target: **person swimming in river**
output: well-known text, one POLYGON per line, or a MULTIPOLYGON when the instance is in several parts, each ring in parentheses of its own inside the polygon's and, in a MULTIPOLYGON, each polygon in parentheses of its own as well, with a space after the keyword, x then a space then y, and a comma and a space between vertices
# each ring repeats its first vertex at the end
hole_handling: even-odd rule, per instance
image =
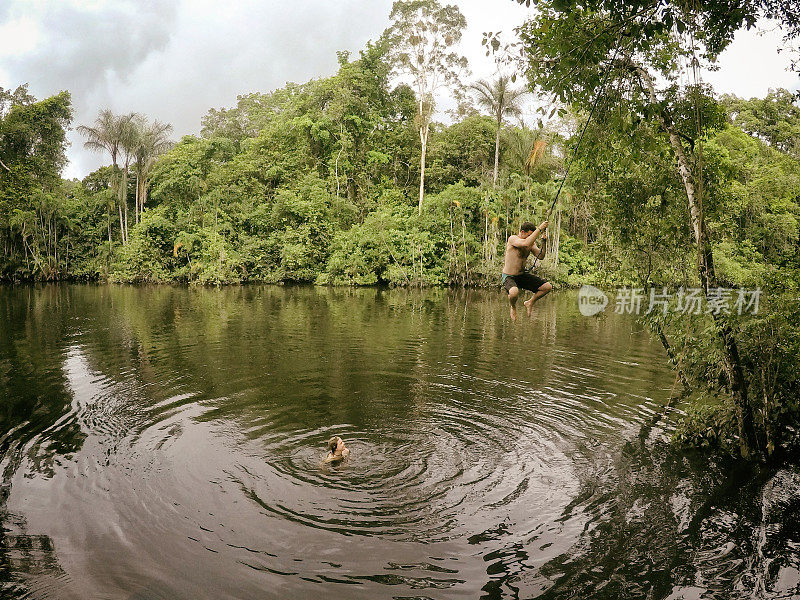
POLYGON ((340 437, 336 436, 331 438, 327 444, 329 452, 324 461, 326 463, 337 463, 342 461, 349 456, 350 450, 345 445, 343 441, 340 437))
POLYGON ((534 292, 534 296, 524 302, 529 316, 532 312, 533 304, 552 290, 552 284, 541 278, 525 271, 525 264, 529 255, 533 253, 536 258, 543 261, 547 250, 547 239, 546 230, 549 223, 546 219, 537 228, 531 222, 526 222, 521 225, 519 234, 514 234, 509 237, 506 246, 504 266, 501 278, 501 285, 507 293, 510 305, 510 313, 512 320, 516 321, 517 316, 516 305, 520 289, 525 289, 534 292), (541 248, 535 242, 540 236, 542 240, 541 248))

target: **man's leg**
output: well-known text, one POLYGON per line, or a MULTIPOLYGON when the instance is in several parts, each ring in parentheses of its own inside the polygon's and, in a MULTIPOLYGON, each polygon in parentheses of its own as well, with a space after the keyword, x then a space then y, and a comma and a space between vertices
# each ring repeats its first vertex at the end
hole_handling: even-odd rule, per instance
POLYGON ((507 290, 509 302, 510 302, 510 316, 515 322, 517 318, 516 305, 519 293, 519 288, 515 286, 507 290))
POLYGON ((530 316, 532 312, 532 308, 534 303, 549 293, 553 288, 549 282, 544 282, 538 289, 534 294, 532 298, 524 302, 525 307, 526 305, 527 314, 530 316))

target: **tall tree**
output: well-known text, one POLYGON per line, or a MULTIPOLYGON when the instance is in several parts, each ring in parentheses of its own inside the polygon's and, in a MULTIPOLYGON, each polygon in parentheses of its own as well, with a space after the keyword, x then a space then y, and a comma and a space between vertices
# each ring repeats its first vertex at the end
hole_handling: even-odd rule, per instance
MULTIPOLYGON (((24 106, 29 105, 35 102, 35 98, 28 93, 27 83, 16 88, 13 92, 0 87, 0 119, 4 119, 13 107, 18 106, 24 106)), ((11 172, 10 168, 3 160, 3 156, 0 154, 0 167, 6 171, 11 172)), ((6 157, 7 162, 10 159, 6 157)))
POLYGON ((135 209, 135 219, 138 224, 140 214, 147 200, 148 186, 148 179, 157 158, 172 147, 172 143, 168 136, 172 131, 172 126, 158 121, 148 124, 146 118, 139 115, 134 122, 136 138, 134 148, 134 169, 136 176, 135 209))
POLYGON ((108 109, 102 109, 99 114, 93 126, 80 125, 75 129, 87 138, 83 145, 88 149, 96 151, 106 151, 110 154, 115 175, 113 182, 113 187, 118 203, 121 237, 123 244, 127 242, 127 180, 130 161, 134 151, 136 140, 136 130, 134 124, 136 113, 118 116, 108 109), (124 167, 120 170, 118 162, 120 158, 124 158, 124 167))
MULTIPOLYGON (((717 287, 712 248, 702 206, 701 158, 692 155, 704 132, 700 118, 690 136, 681 124, 693 120, 681 111, 681 103, 688 95, 697 107, 702 103, 699 85, 682 95, 677 84, 683 60, 697 66, 699 60, 715 58, 730 42, 738 28, 751 26, 761 17, 777 18, 784 24, 787 37, 796 37, 800 31, 800 9, 797 4, 766 0, 744 0, 733 11, 726 0, 687 3, 680 0, 648 0, 634 4, 621 0, 544 0, 537 2, 537 14, 518 30, 527 54, 527 74, 532 84, 557 96, 560 100, 589 108, 608 73, 628 89, 630 107, 641 121, 655 119, 670 145, 686 195, 688 218, 698 252, 698 275, 706 293, 717 287)), ((726 373, 738 420, 741 455, 751 456, 758 452, 752 410, 749 403, 747 384, 733 330, 724 315, 713 314, 715 329, 720 341, 723 368, 726 373)), ((517 0, 529 4, 531 0, 517 0)))
POLYGON ((4 256, 13 264, 16 256, 23 255, 27 266, 33 258, 33 267, 28 269, 28 273, 50 278, 58 277, 60 267, 58 250, 59 240, 58 218, 54 210, 61 187, 60 173, 66 163, 65 150, 66 144, 65 131, 72 117, 71 97, 66 91, 38 102, 27 91, 27 86, 21 86, 13 92, 0 89, 0 236, 3 240, 4 256))
POLYGON ((409 76, 417 99, 417 126, 421 147, 420 164, 419 209, 421 215, 424 194, 425 164, 430 126, 435 107, 435 93, 444 86, 459 86, 461 77, 467 70, 467 59, 454 51, 454 47, 461 39, 466 21, 456 5, 443 6, 436 0, 395 0, 390 15, 391 25, 383 34, 390 50, 390 56, 397 72, 409 76))
POLYGON ((123 160, 123 164, 121 172, 121 180, 119 194, 120 207, 124 216, 123 231, 124 229, 123 243, 127 244, 129 237, 128 196, 128 181, 131 166, 135 159, 135 155, 139 136, 136 123, 140 116, 136 113, 130 113, 119 117, 119 142, 123 160))
POLYGON ((493 177, 493 185, 496 186, 499 168, 499 155, 502 125, 505 117, 521 116, 521 105, 520 101, 526 92, 522 89, 511 88, 511 77, 501 74, 492 83, 482 79, 474 83, 470 87, 476 94, 479 106, 487 110, 495 120, 497 125, 493 177))
POLYGON ((117 161, 120 149, 119 119, 110 109, 102 109, 96 118, 93 126, 79 125, 75 130, 87 138, 84 143, 84 147, 90 150, 97 151, 108 151, 111 157, 113 167, 116 169, 118 165, 117 161))
POLYGON ((773 147, 781 151, 792 155, 796 158, 800 158, 800 108, 796 94, 784 89, 770 90, 765 98, 754 98, 746 100, 730 96, 723 97, 723 102, 728 109, 734 123, 747 133, 764 141, 773 147))

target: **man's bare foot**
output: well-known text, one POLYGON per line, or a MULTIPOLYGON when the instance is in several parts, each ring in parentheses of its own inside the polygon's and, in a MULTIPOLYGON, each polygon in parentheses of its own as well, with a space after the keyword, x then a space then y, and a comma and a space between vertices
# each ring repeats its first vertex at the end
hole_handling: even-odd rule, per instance
POLYGON ((522 303, 526 306, 527 315, 531 317, 533 304, 535 299, 533 296, 532 298, 522 303))
POLYGON ((515 321, 517 320, 517 312, 515 306, 512 305, 510 308, 510 315, 512 320, 515 321))

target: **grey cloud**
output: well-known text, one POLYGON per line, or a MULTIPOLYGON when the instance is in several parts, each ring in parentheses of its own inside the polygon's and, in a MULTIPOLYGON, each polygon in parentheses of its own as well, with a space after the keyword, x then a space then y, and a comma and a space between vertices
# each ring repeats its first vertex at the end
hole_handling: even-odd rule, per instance
MULTIPOLYGON (((10 75, 9 88, 29 81, 31 92, 41 99, 67 88, 72 94, 76 124, 91 123, 102 107, 121 113, 135 111, 174 125, 175 137, 199 131, 201 118, 210 108, 235 105, 237 94, 272 90, 288 81, 301 82, 333 73, 336 68, 336 50, 350 50, 355 54, 370 39, 376 39, 387 25, 392 0, 243 0, 215 3, 211 0, 109 0, 105 8, 85 9, 74 6, 79 0, 0 0, 0 24, 23 16, 36 20, 43 38, 32 52, 3 58, 2 71, 10 75)), ((514 2, 487 2, 483 0, 458 0, 458 4, 469 21, 464 45, 475 77, 492 76, 493 66, 488 58, 484 60, 480 32, 487 30, 509 30, 524 19, 527 10, 514 2)), ((707 76, 719 90, 754 95, 742 85, 766 78, 775 85, 797 86, 759 68, 775 62, 774 47, 766 47, 751 35, 729 51, 731 66, 723 69, 707 76), (745 58, 755 63, 752 69, 744 69, 745 58)), ((83 176, 109 159, 84 150, 83 139, 71 130, 68 175, 83 176)))
POLYGON ((74 6, 51 2, 39 23, 43 39, 36 50, 21 56, 9 58, 5 66, 12 78, 22 82, 29 82, 33 91, 40 95, 48 94, 61 89, 69 89, 75 95, 81 95, 104 83, 112 73, 124 79, 151 53, 166 48, 177 14, 177 1, 157 2, 151 0, 143 2, 120 1, 102 10, 83 10, 74 6))
MULTIPOLYGON (((147 58, 167 48, 174 30, 178 15, 178 0, 117 0, 102 8, 86 9, 54 0, 44 3, 44 10, 36 10, 43 5, 32 5, 25 0, 10 3, 0 0, 0 23, 20 16, 35 18, 42 38, 35 49, 22 55, 6 57, 2 66, 9 76, 11 87, 29 82, 31 92, 41 99, 65 89, 72 93, 76 124, 91 123, 100 108, 108 107, 119 108, 126 83, 147 58)), ((71 145, 67 154, 72 164, 68 168, 68 173, 83 175, 106 162, 106 158, 90 153, 83 148, 83 139, 72 130, 67 136, 71 145)))
MULTIPOLYGON (((78 0, 41 0, 50 9, 44 13, 28 0, 0 0, 0 21, 23 16, 35 18, 42 32, 42 40, 34 50, 21 56, 6 57, 2 65, 14 85, 30 81, 30 89, 40 99, 66 88, 72 93, 76 124, 90 124, 102 107, 121 113, 134 111, 173 124, 176 139, 185 134, 199 132, 201 120, 210 108, 235 105, 237 94, 272 90, 288 81, 301 82, 331 74, 337 69, 336 50, 350 50, 355 57, 369 39, 376 40, 388 23, 392 0, 239 0, 227 3, 190 0, 142 1, 112 0, 103 8, 87 10, 72 5, 78 0)), ((501 21, 510 27, 521 19, 517 3, 488 9, 484 0, 459 0, 469 22, 477 28, 475 46, 482 57, 479 41, 481 27, 499 29, 501 21)), ((67 135, 73 146, 67 151, 71 163, 64 175, 82 176, 109 161, 107 156, 90 153, 83 148, 83 139, 73 130, 67 135)))
MULTIPOLYGON (((315 0, 273 1, 244 0, 224 5, 200 5, 189 0, 167 4, 152 2, 145 4, 117 3, 96 12, 57 6, 39 21, 44 40, 32 53, 6 60, 4 67, 14 80, 31 82, 31 90, 40 98, 66 88, 72 92, 76 124, 90 123, 100 108, 107 107, 118 112, 136 111, 173 124, 176 137, 199 131, 201 118, 212 107, 235 105, 237 94, 271 90, 289 81, 299 82, 332 73, 336 67, 336 50, 347 49, 356 52, 369 40, 377 38, 387 23, 392 0, 365 2, 361 0, 341 0, 335 3, 315 0)), ((72 145, 68 152, 71 163, 66 175, 82 175, 108 161, 106 156, 92 154, 83 149, 83 139, 73 131, 68 135, 72 145)))

